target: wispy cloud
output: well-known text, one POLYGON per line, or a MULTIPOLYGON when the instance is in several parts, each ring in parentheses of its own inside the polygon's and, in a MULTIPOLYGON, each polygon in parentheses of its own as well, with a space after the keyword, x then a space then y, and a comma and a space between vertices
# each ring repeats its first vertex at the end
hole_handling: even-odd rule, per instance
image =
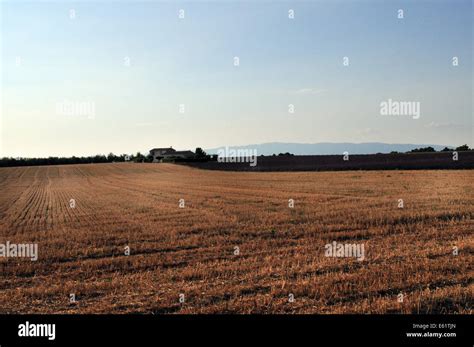
POLYGON ((428 128, 456 128, 465 127, 466 125, 461 124, 457 123, 447 122, 431 122, 425 125, 428 128))
POLYGON ((325 89, 311 88, 300 88, 302 89, 295 90, 290 93, 294 94, 298 94, 307 95, 312 94, 310 95, 319 94, 326 92, 326 90, 325 89))

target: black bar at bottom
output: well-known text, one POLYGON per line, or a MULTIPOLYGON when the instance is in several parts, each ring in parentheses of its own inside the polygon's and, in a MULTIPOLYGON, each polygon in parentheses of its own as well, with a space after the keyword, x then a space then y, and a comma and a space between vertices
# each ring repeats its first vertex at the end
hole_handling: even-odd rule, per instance
POLYGON ((473 346, 473 315, 467 315, 157 315, 0 315, 0 347, 31 345, 67 346, 81 344, 88 345, 102 343, 107 346, 126 345, 150 345, 150 341, 157 345, 189 343, 193 344, 200 343, 220 345, 230 343, 240 343, 244 345, 250 343, 263 342, 267 345, 274 342, 291 344, 292 346, 313 344, 326 345, 332 342, 336 345, 346 344, 353 345, 365 345, 370 342, 382 345, 419 346, 431 345, 446 346, 473 346), (54 337, 52 326, 43 324, 54 324, 54 337))

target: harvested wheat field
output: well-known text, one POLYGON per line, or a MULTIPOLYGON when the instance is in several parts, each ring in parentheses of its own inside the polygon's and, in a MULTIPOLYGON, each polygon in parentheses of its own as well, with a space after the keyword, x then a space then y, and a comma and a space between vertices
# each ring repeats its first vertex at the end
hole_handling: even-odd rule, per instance
POLYGON ((362 313, 473 313, 474 211, 474 172, 469 170, 449 171, 371 171, 260 173, 206 171, 173 164, 146 164, 118 163, 0 169, 0 243, 38 243, 38 260, 0 257, 0 313, 362 313), (364 259, 326 256, 325 245, 334 243, 363 244, 365 253, 364 259), (294 208, 289 208, 289 199, 294 199, 294 208), (184 199, 184 208, 180 207, 180 199, 184 199))

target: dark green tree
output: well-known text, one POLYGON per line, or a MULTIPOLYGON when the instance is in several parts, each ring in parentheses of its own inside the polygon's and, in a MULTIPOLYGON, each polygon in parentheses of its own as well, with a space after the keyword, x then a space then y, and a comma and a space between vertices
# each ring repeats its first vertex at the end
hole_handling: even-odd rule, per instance
POLYGON ((463 145, 456 148, 456 151, 469 151, 470 149, 468 145, 466 144, 463 145))
POLYGON ((195 151, 195 154, 196 158, 205 158, 207 154, 206 153, 202 148, 198 147, 197 147, 195 151))

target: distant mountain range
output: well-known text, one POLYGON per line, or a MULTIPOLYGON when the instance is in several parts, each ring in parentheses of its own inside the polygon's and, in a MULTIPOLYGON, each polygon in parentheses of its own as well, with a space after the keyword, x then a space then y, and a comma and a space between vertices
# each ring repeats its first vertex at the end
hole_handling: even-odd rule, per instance
MULTIPOLYGON (((233 149, 256 149, 258 155, 269 155, 289 152, 295 155, 328 155, 341 154, 347 151, 350 154, 364 154, 389 153, 393 151, 402 152, 410 151, 417 148, 426 147, 432 147, 437 151, 447 147, 453 148, 453 146, 426 144, 392 144, 375 142, 363 143, 329 143, 325 142, 321 143, 306 144, 302 143, 286 143, 275 142, 240 146, 227 146, 233 149)), ((216 148, 206 149, 207 154, 217 154, 218 150, 226 146, 216 148)))

